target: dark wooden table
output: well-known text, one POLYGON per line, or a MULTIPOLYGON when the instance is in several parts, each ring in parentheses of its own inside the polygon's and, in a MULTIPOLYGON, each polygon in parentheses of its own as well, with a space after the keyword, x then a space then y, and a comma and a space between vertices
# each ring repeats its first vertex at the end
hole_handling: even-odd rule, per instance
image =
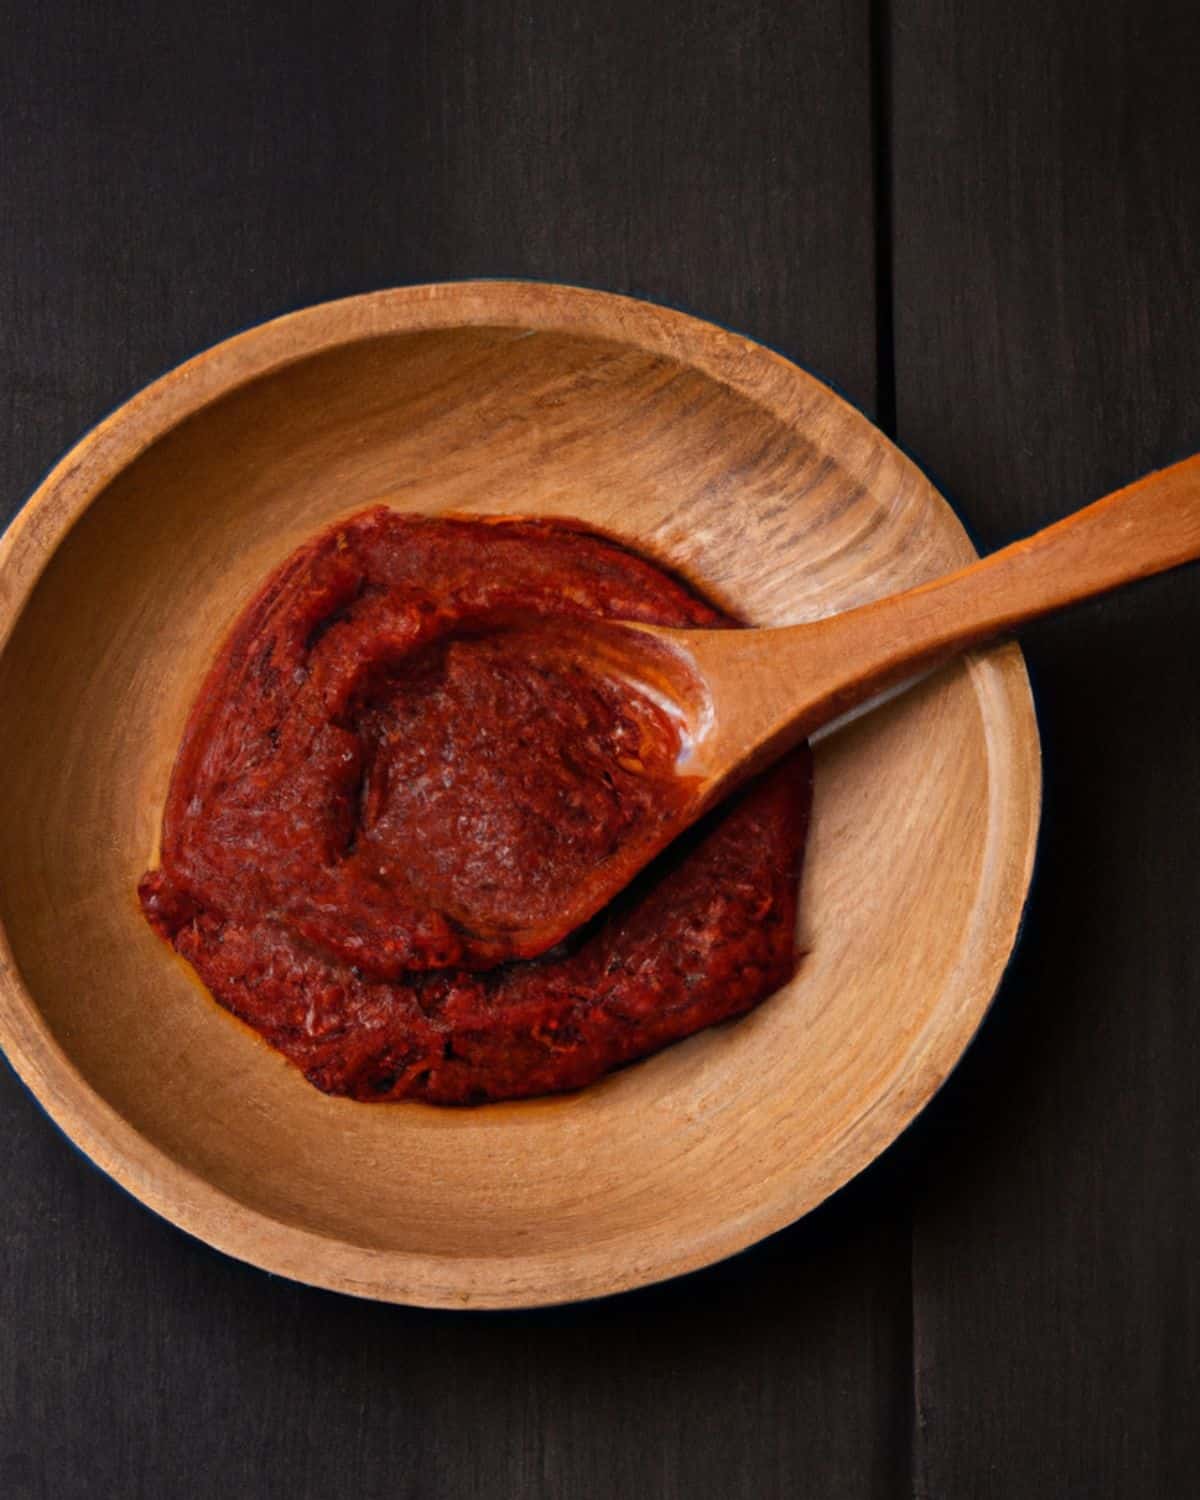
MULTIPOLYGON (((1193 1, 966 0, 452 0, 423 4, 152 4, 0 0, 0 517, 12 513, 53 460, 101 415, 163 370, 228 333, 283 310, 372 287, 477 275, 521 275, 608 287, 683 306, 779 347, 870 410, 951 494, 982 547, 998 546, 1149 468, 1200 447, 1200 7, 1193 1)), ((878 1165, 808 1220, 721 1268, 605 1303, 523 1315, 451 1315, 367 1305, 269 1278, 190 1241, 126 1197, 69 1147, 6 1069, 0 1088, 0 1496, 27 1497, 712 1497, 1194 1496, 1200 1455, 1200 1087, 1200 581, 1194 572, 1159 582, 1027 633, 1047 759, 1040 866, 1022 948, 976 1045, 926 1115, 878 1165)))

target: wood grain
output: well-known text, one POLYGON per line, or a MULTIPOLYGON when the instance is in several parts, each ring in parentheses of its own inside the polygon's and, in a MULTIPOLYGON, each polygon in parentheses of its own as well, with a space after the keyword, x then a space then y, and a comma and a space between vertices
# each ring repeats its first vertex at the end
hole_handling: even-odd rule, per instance
MULTIPOLYGON (((1200 598, 1196 574, 1179 575, 1025 634, 1046 742, 1047 820, 1027 933, 1009 982, 972 1055, 912 1138, 917 1407, 915 1481, 918 1495, 1190 1496, 1196 1489, 1200 1298, 1197 1264, 1200 1023, 1195 897, 1200 871, 1197 805, 1200 723, 1195 674, 1200 598)), ((1006 6, 893 3, 897 348, 900 435, 940 473, 987 548, 1055 519, 1089 496, 1194 449, 1200 441, 1200 311, 1190 273, 1200 233, 1196 67, 1200 52, 1200 15, 1194 6, 1107 3, 1082 9, 1023 3, 1006 6)))
POLYGON ((925 480, 860 415, 798 369, 733 334, 641 302, 545 284, 458 283, 370 295, 295 314, 222 344, 142 392, 61 461, 0 543, 0 848, 0 1036, 14 1065, 74 1141, 153 1208, 214 1244, 272 1270, 360 1295, 433 1306, 524 1306, 602 1295, 705 1265, 791 1222, 863 1168, 906 1125, 951 1068, 983 1015, 1016 931, 1031 867, 1040 790, 1036 729, 1019 654, 1011 647, 973 658, 830 742, 823 754, 801 906, 809 954, 797 979, 739 1026, 708 1032, 572 1097, 452 1112, 405 1104, 376 1109, 323 1096, 212 1004, 139 919, 131 894, 154 853, 168 777, 187 711, 220 641, 261 580, 309 534, 379 498, 426 512, 521 512, 574 515, 617 533, 697 582, 711 580, 738 615, 757 623, 864 601, 897 569, 915 583, 971 555, 958 523, 925 480), (870 537, 843 569, 837 535, 870 537))

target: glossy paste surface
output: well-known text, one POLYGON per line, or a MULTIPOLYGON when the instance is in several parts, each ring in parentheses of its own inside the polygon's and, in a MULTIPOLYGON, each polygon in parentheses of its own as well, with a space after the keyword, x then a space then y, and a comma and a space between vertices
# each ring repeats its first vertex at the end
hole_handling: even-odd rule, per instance
POLYGON ((587 926, 545 951, 562 896, 638 831, 678 806, 678 726, 655 699, 593 668, 571 651, 571 621, 584 616, 713 628, 733 623, 660 568, 572 522, 421 518, 377 507, 338 525, 297 551, 274 573, 234 627, 191 712, 164 812, 161 863, 139 885, 146 917, 195 969, 218 1001, 256 1029, 322 1089, 363 1099, 415 1097, 446 1104, 509 1098, 580 1087, 620 1064, 757 1004, 793 973, 796 894, 812 787, 808 750, 795 752, 676 844, 587 926))

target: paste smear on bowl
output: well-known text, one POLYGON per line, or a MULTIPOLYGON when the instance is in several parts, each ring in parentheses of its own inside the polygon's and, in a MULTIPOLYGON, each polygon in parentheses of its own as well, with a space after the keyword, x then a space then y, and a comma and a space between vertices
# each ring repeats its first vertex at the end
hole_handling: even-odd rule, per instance
POLYGON ((424 518, 376 507, 334 527, 292 554, 237 621, 190 714, 164 811, 159 867, 145 874, 138 889, 147 919, 194 968, 216 999, 300 1067, 318 1089, 366 1100, 413 1098, 454 1105, 580 1088, 617 1066, 755 1006, 794 972, 797 889, 812 790, 808 747, 793 752, 677 842, 588 925, 543 953, 535 935, 575 883, 646 823, 669 816, 678 795, 679 726, 660 702, 572 656, 570 621, 587 617, 710 629, 734 623, 660 568, 572 521, 424 518))

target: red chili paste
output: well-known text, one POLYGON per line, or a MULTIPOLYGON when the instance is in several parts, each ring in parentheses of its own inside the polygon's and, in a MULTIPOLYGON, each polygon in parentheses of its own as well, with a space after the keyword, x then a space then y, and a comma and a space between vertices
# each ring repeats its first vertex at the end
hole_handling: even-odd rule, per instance
POLYGON ((676 807, 678 728, 661 705, 570 655, 570 618, 598 617, 672 626, 720 627, 733 623, 659 568, 573 522, 420 518, 374 508, 324 533, 285 561, 240 618, 191 710, 163 817, 161 863, 138 886, 146 918, 196 970, 218 1001, 261 1033, 324 1091, 360 1098, 462 1103, 576 1089, 616 1066, 755 1005, 793 974, 797 884, 810 803, 811 767, 806 747, 789 756, 671 848, 595 919, 545 954, 528 934, 552 919, 565 891, 631 833, 676 807))

